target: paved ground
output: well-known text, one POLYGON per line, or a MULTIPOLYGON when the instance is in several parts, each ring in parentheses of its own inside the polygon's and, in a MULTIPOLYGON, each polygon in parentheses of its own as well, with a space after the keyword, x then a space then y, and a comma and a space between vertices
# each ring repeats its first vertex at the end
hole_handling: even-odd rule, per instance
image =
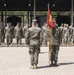
POLYGON ((0 47, 0 75, 74 75, 74 47, 61 47, 59 53, 59 59, 58 63, 61 65, 58 67, 49 67, 48 58, 48 47, 43 47, 41 48, 41 52, 39 58, 39 65, 38 63, 39 68, 37 69, 30 69, 30 62, 29 58, 28 49, 27 47, 17 47, 19 48, 15 47, 0 47))

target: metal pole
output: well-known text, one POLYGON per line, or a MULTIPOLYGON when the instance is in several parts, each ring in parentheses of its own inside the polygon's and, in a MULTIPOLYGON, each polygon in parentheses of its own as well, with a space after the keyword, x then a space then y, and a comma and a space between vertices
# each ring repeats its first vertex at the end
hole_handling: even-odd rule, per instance
POLYGON ((1 22, 3 22, 3 9, 1 12, 1 22))
POLYGON ((34 0, 34 19, 36 19, 36 0, 34 0))
POLYGON ((5 26, 7 22, 6 18, 7 20, 6 16, 7 18, 7 6, 4 2, 5 14, 5 26))
POLYGON ((23 27, 24 25, 24 14, 23 16, 23 27))
POLYGON ((30 10, 29 12, 29 28, 31 23, 30 22, 31 22, 30 19, 30 10))
POLYGON ((28 15, 27 13, 28 21, 28 25, 29 23, 29 10, 27 11, 28 15))
POLYGON ((73 0, 71 0, 71 24, 73 27, 73 0))
POLYGON ((4 18, 3 13, 3 1, 1 1, 1 9, 2 7, 1 14, 1 22, 3 22, 3 16, 4 18))

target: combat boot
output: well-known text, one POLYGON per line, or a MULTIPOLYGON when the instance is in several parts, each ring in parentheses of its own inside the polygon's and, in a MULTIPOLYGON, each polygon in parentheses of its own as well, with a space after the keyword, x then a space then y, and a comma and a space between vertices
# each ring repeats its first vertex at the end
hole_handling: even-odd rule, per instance
POLYGON ((53 66, 53 61, 50 62, 52 63, 48 66, 53 66))
POLYGON ((59 66, 59 63, 58 65, 56 60, 54 63, 54 66, 59 66))
POLYGON ((10 44, 9 47, 12 47, 12 44, 10 44))
POLYGON ((37 65, 34 65, 34 69, 37 69, 38 68, 37 65))
POLYGON ((30 69, 34 69, 34 66, 32 65, 31 64, 30 69))
POLYGON ((18 48, 18 43, 17 46, 18 48))

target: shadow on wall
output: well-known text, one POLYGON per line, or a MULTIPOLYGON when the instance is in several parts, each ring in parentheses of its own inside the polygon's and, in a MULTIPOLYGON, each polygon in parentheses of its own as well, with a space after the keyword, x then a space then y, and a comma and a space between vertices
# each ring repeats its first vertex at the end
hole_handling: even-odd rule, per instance
POLYGON ((59 14, 56 18, 56 21, 59 26, 62 24, 60 23, 65 23, 70 25, 71 21, 71 20, 70 16, 62 16, 60 15, 59 17, 59 14))
POLYGON ((7 22, 11 22, 13 26, 16 26, 17 22, 20 22, 21 24, 21 18, 17 16, 10 16, 8 17, 7 18, 7 22))

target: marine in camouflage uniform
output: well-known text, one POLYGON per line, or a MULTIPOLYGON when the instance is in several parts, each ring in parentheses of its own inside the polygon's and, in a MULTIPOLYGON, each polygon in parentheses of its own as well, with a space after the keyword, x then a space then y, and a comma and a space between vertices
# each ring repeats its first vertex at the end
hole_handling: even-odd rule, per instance
POLYGON ((61 34, 60 36, 60 30, 56 24, 55 20, 54 23, 55 27, 52 29, 50 29, 50 59, 51 63, 50 66, 55 66, 53 65, 58 66, 57 62, 58 60, 58 55, 60 44, 60 38, 61 34))
MULTIPOLYGON (((24 26, 22 29, 24 39, 27 32, 28 28, 28 24, 24 25, 24 26)), ((26 42, 25 45, 26 47, 26 42)))
POLYGON ((24 25, 24 27, 22 28, 24 39, 26 34, 26 33, 28 29, 28 24, 24 25))
POLYGON ((63 30, 63 35, 64 41, 64 45, 67 46, 68 44, 69 35, 69 31, 68 24, 65 24, 65 26, 63 30))
POLYGON ((22 42, 22 29, 19 22, 18 24, 17 22, 17 24, 14 29, 14 35, 16 39, 16 42, 18 48, 19 43, 21 46, 22 42))
POLYGON ((6 47, 11 46, 12 42, 13 34, 12 36, 13 30, 11 26, 11 23, 7 23, 7 25, 4 30, 5 35, 6 39, 6 44, 8 46, 6 47))
POLYGON ((4 27, 1 21, 0 23, 0 44, 4 44, 4 27))
POLYGON ((32 23, 32 27, 28 29, 27 33, 25 37, 26 44, 30 45, 29 46, 29 51, 31 63, 31 68, 34 69, 32 68, 36 69, 37 67, 39 54, 40 52, 41 38, 42 37, 41 34, 41 29, 35 25, 37 24, 37 23, 33 21, 32 23))
POLYGON ((63 43, 63 33, 64 25, 62 23, 60 27, 59 26, 61 34, 60 41, 62 45, 63 43))
POLYGON ((73 46, 74 46, 74 27, 72 27, 73 33, 72 32, 72 37, 71 41, 73 46))
POLYGON ((42 27, 42 28, 43 40, 42 44, 43 46, 47 46, 47 24, 45 22, 43 26, 42 27))
POLYGON ((70 25, 69 28, 69 32, 68 43, 70 45, 72 45, 72 41, 73 29, 72 25, 70 25))
POLYGON ((13 41, 14 35, 14 26, 11 26, 12 33, 11 44, 11 46, 13 41))

